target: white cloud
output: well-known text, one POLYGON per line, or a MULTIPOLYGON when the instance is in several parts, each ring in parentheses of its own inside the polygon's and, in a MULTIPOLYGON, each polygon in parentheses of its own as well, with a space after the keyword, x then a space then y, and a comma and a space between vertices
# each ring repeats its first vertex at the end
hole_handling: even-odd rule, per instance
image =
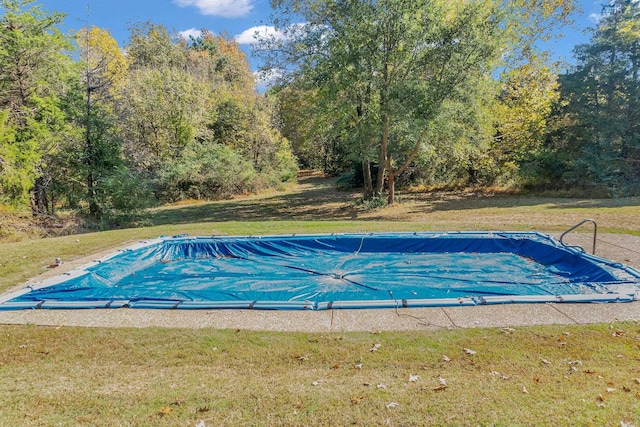
POLYGON ((173 0, 173 3, 181 7, 195 6, 199 10, 202 15, 210 15, 230 18, 245 17, 253 8, 252 2, 255 0, 173 0))
POLYGON ((598 13, 591 13, 589 16, 589 20, 590 20, 595 23, 599 23, 602 18, 602 15, 598 13))
POLYGON ((265 38, 274 37, 278 40, 281 40, 285 37, 283 33, 275 29, 275 27, 263 25, 264 26, 255 26, 248 29, 244 31, 240 34, 235 36, 235 40, 240 44, 254 44, 259 41, 256 37, 256 35, 261 38, 265 38))
POLYGON ((184 40, 189 41, 191 36, 195 39, 196 39, 201 36, 202 32, 202 31, 195 28, 191 28, 191 29, 180 31, 179 34, 184 40))

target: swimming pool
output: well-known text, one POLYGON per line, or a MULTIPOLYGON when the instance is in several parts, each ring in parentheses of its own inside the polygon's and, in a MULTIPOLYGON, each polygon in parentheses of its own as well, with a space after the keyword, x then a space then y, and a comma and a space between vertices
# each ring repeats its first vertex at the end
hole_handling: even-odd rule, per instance
POLYGON ((142 242, 59 276, 0 297, 0 310, 98 308, 246 309, 323 310, 327 309, 456 306, 515 303, 571 302, 625 302, 637 300, 640 293, 640 271, 563 245, 547 235, 534 232, 448 232, 444 233, 379 233, 274 236, 195 237, 185 236, 164 237, 142 242))

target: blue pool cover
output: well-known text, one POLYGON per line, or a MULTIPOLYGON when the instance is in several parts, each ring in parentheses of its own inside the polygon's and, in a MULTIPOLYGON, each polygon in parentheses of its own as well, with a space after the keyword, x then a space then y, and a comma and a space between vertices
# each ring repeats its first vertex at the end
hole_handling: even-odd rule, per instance
POLYGON ((538 302, 623 302, 636 300, 640 290, 640 272, 636 269, 587 254, 579 248, 565 246, 548 236, 539 233, 473 232, 451 232, 447 233, 390 233, 244 237, 200 237, 178 236, 142 242, 78 269, 0 298, 0 310, 44 308, 120 308, 237 309, 308 309, 423 307, 538 302))

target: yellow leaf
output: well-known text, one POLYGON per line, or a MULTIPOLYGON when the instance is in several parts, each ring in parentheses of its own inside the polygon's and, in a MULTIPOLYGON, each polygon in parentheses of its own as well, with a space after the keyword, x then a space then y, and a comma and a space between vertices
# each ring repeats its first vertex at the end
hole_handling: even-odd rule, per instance
POLYGON ((351 397, 351 403, 355 405, 360 403, 365 400, 364 396, 357 396, 355 397, 351 397))

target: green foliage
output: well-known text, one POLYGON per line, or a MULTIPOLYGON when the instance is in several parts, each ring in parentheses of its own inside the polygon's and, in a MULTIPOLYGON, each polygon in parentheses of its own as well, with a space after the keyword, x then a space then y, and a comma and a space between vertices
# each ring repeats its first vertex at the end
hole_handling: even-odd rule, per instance
POLYGON ((171 36, 165 27, 161 25, 149 22, 134 24, 130 29, 130 33, 129 44, 126 48, 126 52, 130 65, 133 69, 152 68, 158 69, 173 68, 183 68, 186 64, 186 59, 185 50, 182 45, 174 43, 171 36))
POLYGON ((216 199, 276 186, 295 178, 297 168, 288 143, 272 124, 273 108, 265 97, 257 94, 253 87, 253 78, 244 55, 234 42, 205 31, 200 38, 176 44, 171 48, 181 50, 185 63, 179 66, 171 62, 158 64, 147 58, 149 46, 157 45, 163 50, 168 50, 166 31, 159 27, 147 25, 136 30, 129 48, 134 56, 131 71, 117 103, 117 110, 120 117, 120 130, 128 160, 136 170, 153 177, 155 192, 162 200, 201 199, 216 199))
POLYGON ((256 184, 256 172, 252 165, 229 146, 213 143, 203 144, 195 142, 188 146, 184 152, 184 156, 180 161, 166 162, 159 173, 159 190, 164 200, 175 201, 189 199, 218 199, 228 197, 232 195, 254 191, 256 184))
POLYGON ((346 191, 356 187, 356 180, 355 175, 353 171, 345 172, 339 176, 335 183, 336 190, 346 191))
POLYGON ((122 94, 117 105, 119 120, 120 134, 133 164, 141 170, 156 170, 163 162, 178 158, 181 152, 192 140, 202 125, 206 104, 210 93, 205 85, 183 70, 170 68, 145 68, 138 70, 133 70, 122 90, 122 94))
POLYGON ((30 201, 34 213, 44 213, 50 209, 45 193, 47 183, 46 158, 55 151, 68 123, 61 110, 60 99, 65 90, 71 59, 63 54, 70 45, 56 27, 62 20, 62 14, 45 12, 38 6, 30 6, 33 2, 29 0, 3 0, 0 4, 3 13, 0 19, 0 37, 2 44, 0 50, 0 103, 1 113, 0 160, 1 199, 16 206, 27 206, 30 201))
POLYGON ((373 210, 382 208, 387 206, 387 198, 380 196, 373 196, 373 197, 357 199, 356 206, 361 206, 365 210, 373 210))
POLYGON ((56 27, 63 21, 63 14, 44 12, 30 0, 0 0, 0 203, 23 207, 31 203, 34 213, 53 213, 55 209, 72 208, 104 226, 118 226, 136 221, 150 203, 149 188, 151 183, 168 198, 218 198, 280 185, 296 178, 297 166, 288 142, 273 126, 273 107, 265 97, 256 93, 253 76, 245 56, 233 39, 204 31, 203 36, 188 43, 176 39, 161 25, 145 23, 132 26, 129 46, 122 50, 108 32, 95 27, 82 29, 71 38, 64 37, 56 27))
POLYGON ((354 122, 322 101, 318 90, 298 87, 295 82, 287 85, 273 87, 270 95, 277 100, 278 120, 278 125, 283 135, 290 141, 292 148, 302 168, 323 170, 326 174, 335 175, 347 169, 351 163, 352 158, 350 145, 356 144, 357 135, 353 135, 349 132, 354 122))
MULTIPOLYGON (((609 195, 636 193, 640 191, 640 65, 640 4, 630 0, 617 0, 604 7, 603 17, 594 32, 590 43, 577 46, 574 51, 577 63, 574 69, 560 79, 564 104, 557 109, 556 130, 546 149, 563 160, 561 166, 552 162, 551 166, 563 171, 560 181, 561 185, 589 189, 605 189, 609 195)), ((541 164, 542 174, 549 174, 547 166, 541 164)))
POLYGON ((501 92, 493 109, 496 136, 491 148, 492 154, 501 169, 511 170, 514 174, 518 171, 521 162, 526 161, 527 157, 535 155, 543 146, 548 130, 548 123, 552 110, 553 105, 559 101, 560 95, 558 89, 557 76, 537 58, 503 74, 501 80, 501 92))
MULTIPOLYGON (((482 132, 474 137, 441 143, 432 141, 449 132, 443 118, 452 104, 474 102, 466 92, 469 81, 480 81, 499 66, 537 57, 533 48, 536 39, 546 37, 555 25, 568 22, 574 2, 484 1, 477 2, 426 0, 408 2, 396 0, 368 2, 277 0, 272 2, 277 10, 276 26, 286 37, 265 39, 262 47, 267 53, 267 68, 292 69, 285 66, 294 63, 294 74, 289 76, 289 86, 280 90, 285 132, 303 158, 310 164, 335 141, 347 148, 340 154, 342 165, 353 159, 364 164, 377 163, 380 172, 375 187, 365 178, 365 197, 381 193, 386 178, 392 204, 395 177, 413 165, 423 150, 431 150, 437 161, 449 162, 449 146, 455 145, 459 154, 456 169, 468 171, 470 181, 478 181, 478 171, 491 169, 486 154, 486 118, 475 116, 480 122, 468 125, 469 129, 482 128, 482 132), (296 99, 304 103, 304 111, 297 111, 296 99), (307 22, 304 26, 295 24, 301 17, 307 22)), ((531 120, 531 130, 538 143, 544 122, 531 120)), ((487 174, 497 176, 496 170, 487 174)), ((451 115, 446 120, 455 120, 451 115)))
POLYGON ((21 141, 17 126, 10 121, 8 111, 2 111, 0 115, 0 202, 12 205, 24 205, 28 203, 29 197, 29 191, 38 175, 37 167, 40 162, 40 156, 38 152, 36 140, 29 138, 21 141))
POLYGON ((119 166, 111 170, 107 176, 98 181, 97 185, 98 203, 101 213, 101 223, 103 228, 130 227, 142 224, 148 217, 148 209, 155 204, 148 181, 141 176, 123 166, 119 166))

